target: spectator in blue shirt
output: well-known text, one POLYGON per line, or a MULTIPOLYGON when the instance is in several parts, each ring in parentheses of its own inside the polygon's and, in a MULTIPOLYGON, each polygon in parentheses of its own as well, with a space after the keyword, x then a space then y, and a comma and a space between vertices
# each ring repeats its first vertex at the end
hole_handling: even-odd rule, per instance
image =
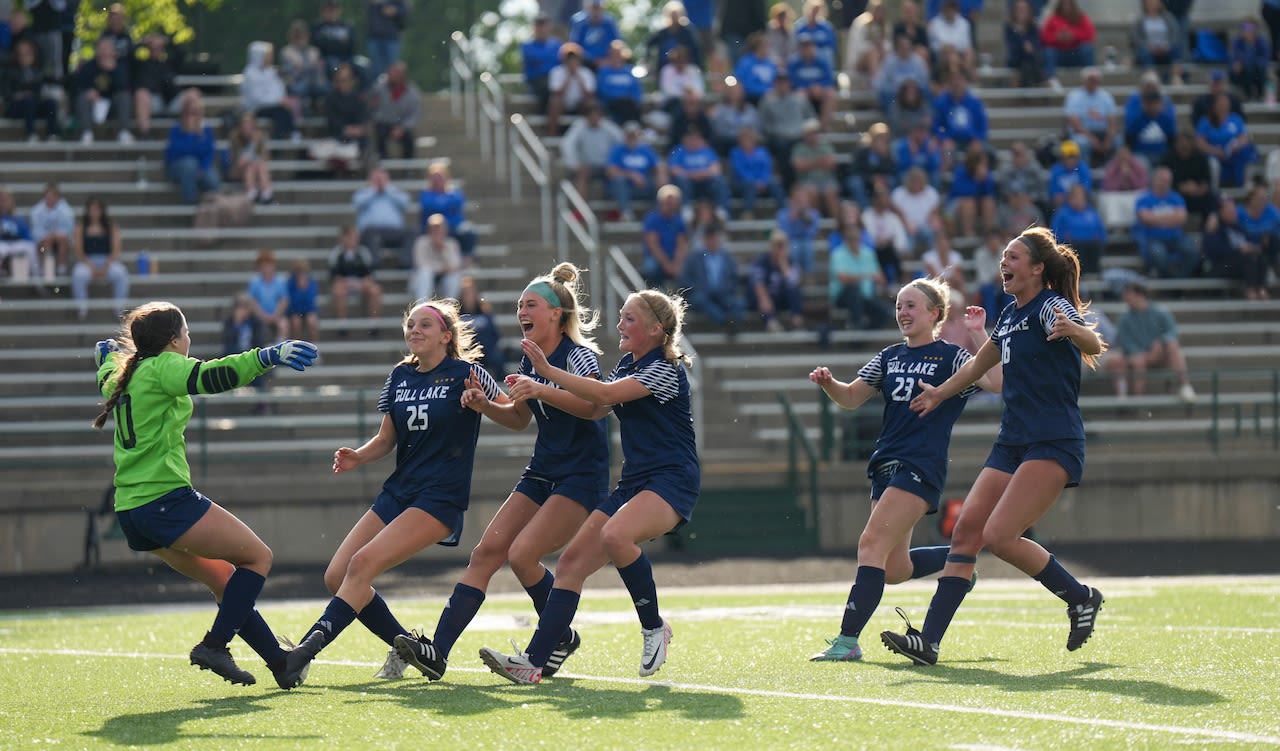
POLYGON ((813 272, 815 261, 815 250, 814 243, 819 234, 820 214, 812 206, 814 189, 798 181, 792 188, 789 203, 778 211, 776 219, 777 230, 781 232, 788 244, 790 258, 800 274, 807 275, 813 272))
POLYGON ((427 221, 432 214, 443 214, 449 227, 449 235, 458 241, 466 266, 470 266, 475 250, 477 236, 469 221, 465 218, 466 198, 462 190, 456 186, 451 186, 448 168, 444 163, 434 163, 429 167, 427 176, 428 186, 419 193, 419 209, 420 234, 426 234, 427 221))
POLYGON ((660 287, 678 279, 685 265, 689 249, 689 233, 682 215, 683 192, 675 185, 666 185, 658 190, 657 206, 645 217, 642 226, 644 256, 641 272, 646 284, 651 287, 660 287))
POLYGON ((1136 220, 1132 232, 1147 274, 1154 277, 1173 278, 1186 278, 1200 267, 1200 252, 1185 230, 1187 211, 1184 199, 1172 189, 1172 173, 1168 168, 1160 167, 1153 171, 1151 189, 1140 196, 1135 203, 1136 220))
POLYGON ((792 329, 800 329, 803 325, 803 298, 802 291, 803 277, 800 270, 790 257, 788 238, 783 230, 775 229, 769 239, 769 249, 758 258, 751 269, 752 294, 750 299, 753 304, 753 309, 759 312, 767 329, 772 332, 783 331, 783 326, 777 317, 784 312, 788 313, 792 329))
POLYGON ((835 27, 826 17, 826 0, 808 0, 804 5, 802 17, 792 25, 792 35, 798 45, 807 40, 812 40, 815 44, 818 56, 834 68, 836 60, 837 33, 835 27))
POLYGON ((958 146, 963 149, 972 139, 986 143, 988 135, 988 121, 986 109, 981 100, 970 92, 967 78, 962 72, 953 72, 948 88, 936 97, 934 104, 933 124, 935 133, 943 142, 944 152, 958 146))
POLYGON ((980 218, 984 229, 996 227, 996 197, 997 189, 987 153, 978 145, 973 145, 967 152, 964 162, 956 166, 951 186, 948 204, 949 213, 954 217, 956 227, 961 235, 968 237, 977 237, 978 228, 977 223, 980 218))
POLYGON ((645 44, 646 58, 649 62, 652 70, 659 74, 668 63, 670 53, 676 48, 682 46, 686 48, 688 61, 700 69, 704 67, 703 62, 702 48, 686 14, 685 6, 675 1, 664 4, 662 14, 668 22, 650 36, 645 44))
POLYGON ((1197 142, 1200 149, 1220 164, 1219 183, 1220 187, 1237 187, 1243 185, 1246 167, 1256 158, 1257 153, 1242 117, 1230 111, 1231 103, 1226 93, 1215 94, 1209 113, 1196 124, 1197 142))
POLYGON ((1246 100, 1255 101, 1261 99, 1272 59, 1272 45, 1265 37, 1261 35, 1256 21, 1250 18, 1241 24, 1239 34, 1233 37, 1230 50, 1229 75, 1231 83, 1241 89, 1246 100))
POLYGON ((875 79, 872 83, 876 90, 882 112, 889 113, 903 83, 908 80, 913 80, 924 90, 929 86, 929 73, 926 63, 914 50, 910 37, 905 34, 895 34, 893 41, 893 54, 886 57, 875 79))
POLYGON ((370 171, 367 186, 355 192, 352 201, 356 214, 355 226, 359 236, 359 242, 370 250, 376 263, 385 262, 384 253, 399 266, 406 268, 411 266, 414 233, 406 226, 404 215, 411 204, 411 199, 405 191, 391 184, 388 172, 380 167, 370 171))
POLYGON ((941 165, 942 155, 935 140, 930 136, 928 128, 924 123, 917 123, 910 128, 907 133, 893 142, 893 157, 899 173, 899 181, 904 180, 907 172, 914 168, 919 168, 924 171, 928 183, 936 187, 939 183, 939 172, 941 165))
POLYGON ((204 124, 204 111, 202 95, 196 89, 189 89, 182 97, 178 121, 170 130, 164 157, 166 173, 172 181, 179 186, 183 203, 189 205, 196 204, 202 192, 217 192, 221 186, 221 179, 214 161, 216 150, 216 137, 211 127, 204 124))
POLYGON ((1088 202, 1088 198, 1082 186, 1077 184, 1069 190, 1066 202, 1053 216, 1051 229, 1060 242, 1071 245, 1079 256, 1082 274, 1100 274, 1100 263, 1107 237, 1107 233, 1099 214, 1088 202))
POLYGON ((1065 202, 1067 193, 1072 186, 1078 184, 1084 186, 1087 194, 1091 196, 1093 186, 1090 168, 1081 160, 1080 147, 1075 141, 1069 139, 1063 141, 1059 148, 1060 159, 1050 169, 1048 181, 1048 199, 1052 207, 1056 208, 1065 202))
POLYGON ((594 70, 600 61, 607 56, 610 43, 621 37, 616 21, 613 16, 604 10, 603 0, 586 0, 583 10, 575 14, 572 18, 569 37, 571 41, 581 46, 587 66, 594 70))
POLYGON ((723 225, 716 219, 704 226, 701 236, 701 247, 694 249, 685 265, 681 284, 688 288, 687 295, 691 308, 703 314, 717 327, 729 327, 730 333, 734 332, 738 324, 742 322, 745 307, 745 300, 740 290, 738 268, 731 253, 725 249, 723 225))
POLYGON ((596 74, 596 97, 606 113, 616 124, 621 125, 629 121, 640 121, 642 112, 643 91, 640 80, 634 74, 630 50, 622 40, 616 40, 610 45, 609 54, 601 63, 596 74))
POLYGON ((624 141, 613 148, 609 155, 605 171, 608 189, 611 196, 619 205, 621 221, 629 222, 634 220, 631 203, 636 198, 647 200, 654 196, 658 185, 665 183, 665 167, 650 145, 641 140, 641 126, 633 120, 623 125, 624 141))
POLYGON ((789 62, 788 69, 790 81, 797 91, 803 91, 809 99, 811 105, 825 128, 828 124, 835 105, 836 97, 835 77, 831 65, 824 59, 819 57, 816 45, 812 36, 807 36, 799 39, 799 53, 789 62))
POLYGON ((771 90, 778 72, 778 67, 770 55, 768 39, 763 32, 755 32, 746 39, 748 52, 740 57, 734 69, 734 76, 742 86, 748 102, 758 106, 760 99, 771 90))
POLYGON ((1266 256, 1257 244, 1249 241, 1240 226, 1238 208, 1229 195, 1222 195, 1219 211, 1210 214, 1205 220, 1202 241, 1202 252, 1209 265, 1209 273, 1216 277, 1240 279, 1244 283, 1246 299, 1253 300, 1270 298, 1265 283, 1269 264, 1266 256))
POLYGON ((667 161, 672 181, 680 188, 686 200, 709 199, 724 212, 728 212, 729 192, 718 154, 709 145, 699 128, 690 127, 685 131, 682 142, 672 150, 667 161))
POLYGON ((786 202, 785 195, 777 178, 774 174, 773 161, 769 151, 759 143, 759 135, 754 129, 744 128, 738 134, 738 144, 730 151, 730 161, 733 193, 743 198, 743 219, 753 219, 758 198, 762 193, 771 196, 779 207, 786 202))
POLYGON ((1177 133, 1177 120, 1175 108, 1171 99, 1163 93, 1158 77, 1153 71, 1143 75, 1139 90, 1130 95, 1125 104, 1124 121, 1125 142, 1134 153, 1144 158, 1152 165, 1160 163, 1171 148, 1177 133))
POLYGON ((521 51, 526 85, 538 102, 538 111, 545 114, 550 94, 548 77, 552 69, 558 65, 561 40, 551 35, 549 15, 540 12, 534 19, 533 37, 521 45, 521 51))
POLYGON ((1251 187, 1243 203, 1238 206, 1237 217, 1239 226, 1248 241, 1258 246, 1272 266, 1280 255, 1280 210, 1268 200, 1266 188, 1256 185, 1251 187))

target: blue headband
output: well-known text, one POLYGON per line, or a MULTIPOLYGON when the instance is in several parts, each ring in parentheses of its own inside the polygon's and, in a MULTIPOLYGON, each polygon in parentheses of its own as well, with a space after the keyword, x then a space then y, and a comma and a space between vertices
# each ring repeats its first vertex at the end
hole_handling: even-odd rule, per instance
POLYGON ((539 281, 531 284, 526 288, 525 292, 530 292, 537 295, 545 300, 554 308, 561 308, 565 307, 559 296, 547 281, 539 281))

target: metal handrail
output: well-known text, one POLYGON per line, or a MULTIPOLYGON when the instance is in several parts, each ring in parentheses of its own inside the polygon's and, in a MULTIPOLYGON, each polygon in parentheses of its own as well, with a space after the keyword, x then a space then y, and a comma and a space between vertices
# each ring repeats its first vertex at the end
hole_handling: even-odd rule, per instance
POLYGON ((515 168, 515 163, 519 163, 539 189, 542 243, 551 245, 552 202, 551 189, 551 165, 549 152, 521 114, 517 113, 510 116, 511 127, 508 131, 513 162, 510 172, 512 201, 521 201, 522 191, 521 171, 515 168))
POLYGON ((506 165, 508 156, 509 140, 504 131, 508 124, 505 114, 505 97, 494 75, 486 71, 479 76, 480 85, 477 89, 478 109, 482 119, 479 130, 481 155, 488 160, 492 154, 495 167, 495 174, 500 179, 506 176, 506 165))
POLYGON ((474 79, 471 63, 471 45, 466 36, 460 31, 455 31, 450 36, 449 54, 450 90, 451 110, 453 115, 463 114, 466 132, 474 131, 477 118, 474 79))
POLYGON ((808 486, 808 504, 802 504, 805 515, 805 529, 817 530, 818 496, 818 475, 819 459, 816 451, 799 420, 787 395, 782 392, 777 392, 776 397, 782 407, 788 426, 788 481, 798 500, 803 497, 800 492, 799 481, 798 455, 797 446, 803 449, 807 462, 808 486))
POLYGON ((573 235, 586 252, 587 258, 585 267, 596 272, 589 276, 589 292, 592 306, 600 305, 604 277, 601 260, 599 223, 595 213, 569 180, 561 180, 557 197, 556 249, 558 260, 572 260, 569 247, 569 234, 573 235))

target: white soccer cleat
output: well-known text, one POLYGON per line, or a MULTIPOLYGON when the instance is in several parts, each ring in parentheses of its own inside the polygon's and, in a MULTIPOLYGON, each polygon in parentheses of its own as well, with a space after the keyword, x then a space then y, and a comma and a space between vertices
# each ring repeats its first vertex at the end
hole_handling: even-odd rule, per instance
POLYGON ((642 629, 643 645, 639 671, 640 677, 646 677, 654 674, 661 668, 667 657, 668 645, 672 638, 672 629, 664 619, 660 627, 652 629, 642 629))
POLYGON ((482 660, 491 671, 518 685, 532 685, 540 683, 542 676, 542 668, 532 664, 525 653, 508 656, 489 648, 481 648, 479 654, 482 660))
POLYGON ((405 669, 407 665, 406 661, 401 658, 395 648, 391 648, 388 652, 386 660, 380 670, 373 676, 380 679, 398 680, 403 678, 405 669))

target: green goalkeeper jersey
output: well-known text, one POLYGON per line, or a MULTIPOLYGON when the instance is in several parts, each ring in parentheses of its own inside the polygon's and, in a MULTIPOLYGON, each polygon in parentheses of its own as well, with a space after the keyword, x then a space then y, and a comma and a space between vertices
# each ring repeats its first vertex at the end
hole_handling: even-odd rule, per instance
MULTIPOLYGON (((246 385, 270 368, 262 366, 256 349, 206 362, 169 351, 141 360, 114 409, 115 511, 123 511, 139 507, 173 490, 191 485, 184 433, 193 411, 191 395, 217 393, 246 385)), ((105 359, 98 372, 99 389, 106 399, 114 392, 116 361, 128 355, 114 353, 105 359)))

